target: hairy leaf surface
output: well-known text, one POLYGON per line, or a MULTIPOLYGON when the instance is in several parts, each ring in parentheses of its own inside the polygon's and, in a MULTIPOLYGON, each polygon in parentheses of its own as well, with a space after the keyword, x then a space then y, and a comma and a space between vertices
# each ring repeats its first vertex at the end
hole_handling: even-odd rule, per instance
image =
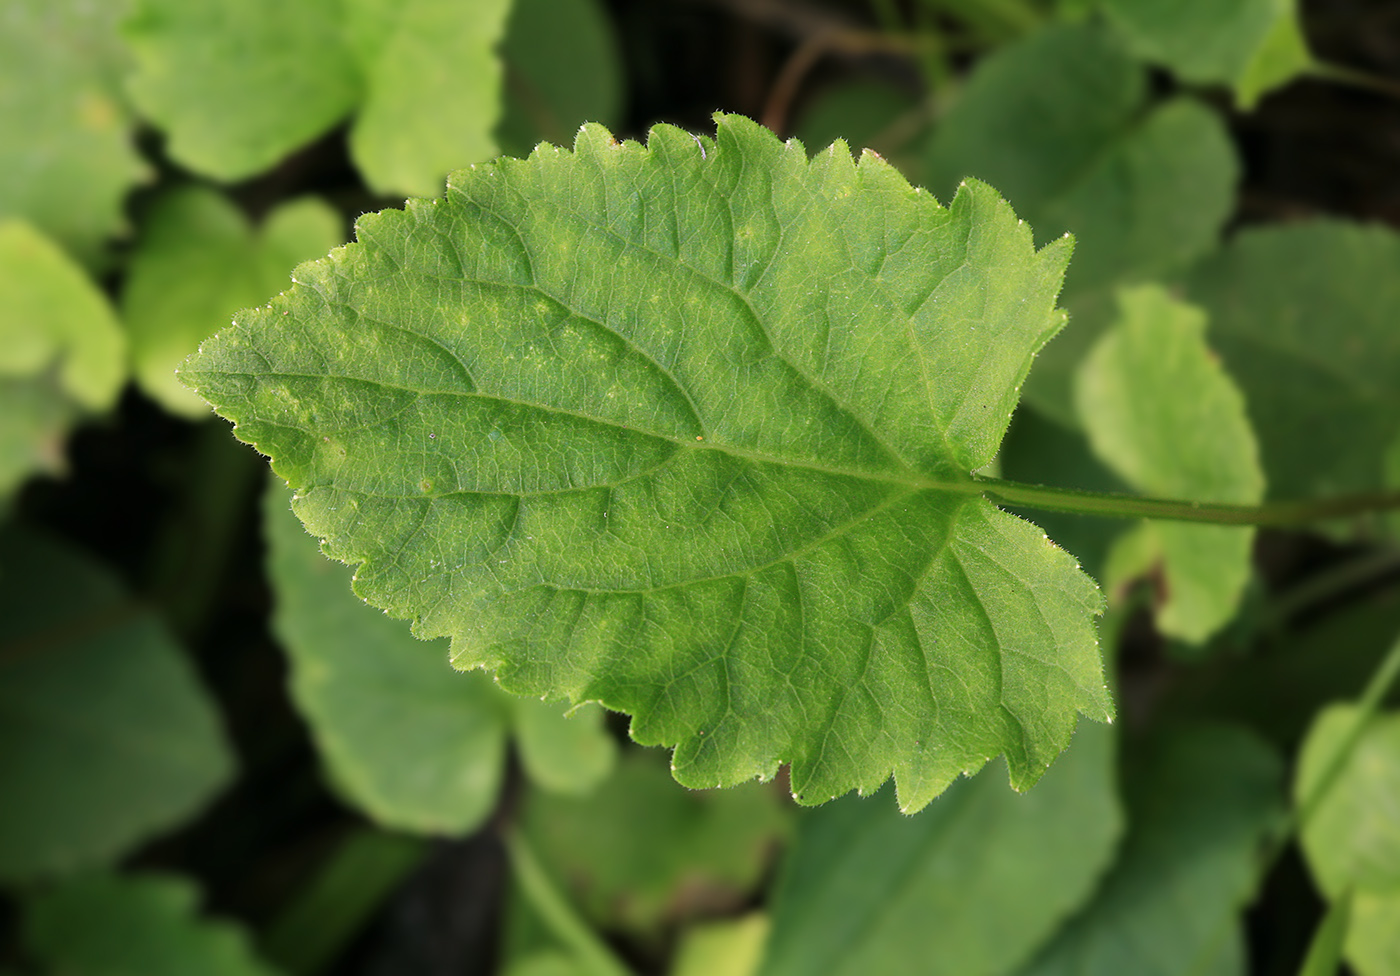
POLYGON ((1009 792, 987 771, 972 780, 959 783, 914 818, 900 817, 889 805, 848 798, 806 817, 775 894, 773 928, 762 976, 830 976, 876 972, 925 974, 1006 973, 1021 965, 1072 911, 1091 895, 1101 873, 1108 867, 1123 825, 1116 790, 1114 736, 1111 728, 1084 724, 1070 753, 1026 797, 1009 792))
POLYGON ((600 712, 564 719, 560 706, 505 695, 482 673, 456 673, 447 667, 447 642, 424 643, 413 638, 406 625, 364 605, 351 591, 349 570, 325 558, 290 511, 288 495, 280 485, 269 485, 263 525, 269 545, 269 575, 277 597, 273 626, 292 660, 292 694, 339 786, 378 822, 400 829, 458 836, 477 828, 496 805, 504 773, 506 734, 514 728, 525 768, 536 783, 565 792, 587 791, 606 775, 612 763, 612 743, 601 728, 600 712))
POLYGON ((674 772, 685 785, 712 787, 770 775, 791 760, 793 792, 808 803, 878 786, 894 772, 904 807, 917 810, 958 776, 1005 752, 1013 785, 1028 787, 1067 743, 1079 712, 1104 720, 1110 711, 1094 635, 1098 588, 1036 528, 981 499, 967 474, 992 460, 1034 353, 1063 322, 1054 306, 1069 242, 1035 251, 1030 231, 990 187, 970 182, 946 209, 871 154, 856 163, 840 143, 813 159, 745 119, 721 116, 715 141, 658 126, 646 146, 618 143, 600 126, 583 129, 572 154, 553 148, 456 174, 446 198, 362 218, 358 242, 298 271, 299 285, 205 344, 186 377, 297 490, 296 512, 333 556, 358 565, 357 591, 372 603, 415 620, 420 636, 451 635, 458 666, 496 668, 503 686, 518 693, 594 701, 631 714, 638 742, 675 745, 674 772))
MULTIPOLYGON (((1096 344, 1076 374, 1076 407, 1096 454, 1137 489, 1161 497, 1244 504, 1258 504, 1265 492, 1256 443, 1241 394, 1205 342, 1205 316, 1198 308, 1173 300, 1161 286, 1145 285, 1119 291, 1121 318, 1096 344)), ((1166 593, 1156 612, 1158 627, 1166 634, 1199 644, 1229 621, 1236 611, 1249 578, 1254 528, 1151 521, 1142 526, 1138 540, 1151 550, 1150 561, 1161 561, 1166 593)))
POLYGON ((177 877, 150 874, 126 877, 98 875, 75 878, 33 897, 25 909, 25 937, 32 953, 55 973, 81 973, 87 976, 122 976, 139 973, 145 976, 276 976, 276 971, 254 955, 247 933, 228 921, 204 919, 198 916, 198 892, 193 882, 177 877))
POLYGON ((101 566, 60 544, 12 529, 0 536, 0 780, 7 784, 5 802, 0 804, 0 879, 26 880, 111 862, 138 842, 191 816, 231 777, 233 761, 213 707, 168 631, 152 612, 136 604, 101 566))

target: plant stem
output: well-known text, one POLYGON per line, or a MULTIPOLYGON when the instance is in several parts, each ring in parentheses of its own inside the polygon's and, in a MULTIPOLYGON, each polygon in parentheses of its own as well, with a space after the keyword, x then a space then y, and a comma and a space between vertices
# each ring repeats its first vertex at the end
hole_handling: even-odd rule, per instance
POLYGON ((1307 72, 1313 77, 1366 90, 1395 99, 1400 100, 1400 82, 1386 77, 1376 76, 1354 68, 1322 62, 1315 62, 1307 72))
POLYGON ((966 487, 949 484, 948 489, 982 494, 995 504, 1114 518, 1149 518, 1226 525, 1244 525, 1290 527, 1400 508, 1400 491, 1362 493, 1311 500, 1268 502, 1257 505, 1244 505, 1151 498, 1064 488, 1056 488, 995 479, 978 479, 968 482, 966 487))
POLYGON ((554 934, 574 955, 585 971, 595 976, 631 976, 630 971, 578 915, 541 866, 528 844, 517 829, 509 828, 504 832, 504 841, 516 881, 530 905, 554 934))

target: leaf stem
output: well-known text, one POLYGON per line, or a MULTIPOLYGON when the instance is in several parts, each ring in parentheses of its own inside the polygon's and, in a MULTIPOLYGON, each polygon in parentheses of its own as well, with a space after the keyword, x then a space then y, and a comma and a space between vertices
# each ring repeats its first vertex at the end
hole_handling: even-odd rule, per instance
POLYGON ((584 971, 593 976, 630 976, 630 971, 578 915, 547 874, 518 829, 507 828, 503 837, 515 878, 530 905, 552 932, 575 956, 584 971))
POLYGON ((1028 484, 997 479, 976 478, 963 487, 949 485, 949 489, 980 493, 994 504, 1113 518, 1149 518, 1224 525, 1297 527, 1313 523, 1400 508, 1400 491, 1372 492, 1305 500, 1268 502, 1257 505, 1245 505, 1153 498, 1028 484))

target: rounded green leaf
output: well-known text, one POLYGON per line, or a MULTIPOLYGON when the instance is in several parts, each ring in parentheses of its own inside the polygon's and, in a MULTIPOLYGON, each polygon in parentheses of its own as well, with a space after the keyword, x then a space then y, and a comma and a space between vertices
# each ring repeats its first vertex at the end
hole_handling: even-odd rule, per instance
MULTIPOLYGON (((1197 308, 1175 300, 1158 285, 1120 289, 1121 318, 1095 345, 1076 373, 1076 409, 1096 454, 1138 491, 1162 497, 1243 504, 1258 504, 1265 492, 1258 451, 1241 394, 1206 343, 1204 314, 1197 308)), ((1156 612, 1158 625, 1166 634, 1199 644, 1230 620, 1250 578, 1253 528, 1151 521, 1133 541, 1156 553, 1164 566, 1164 593, 1156 612)))
POLYGON ((675 746, 674 772, 687 786, 725 785, 771 775, 791 760, 794 794, 811 803, 897 778, 902 804, 914 810, 998 753, 1007 754, 1013 784, 1028 787, 1067 743, 1079 712, 1106 719, 1110 708, 1094 635, 1098 588, 1037 529, 982 500, 967 474, 993 458, 1033 355, 1062 322, 1053 310, 1069 242, 1035 251, 1029 230, 991 188, 969 182, 946 210, 870 153, 855 162, 840 143, 813 158, 744 119, 722 116, 715 141, 658 126, 645 147, 587 126, 571 154, 554 148, 455 174, 446 198, 362 218, 358 242, 298 271, 299 285, 204 344, 185 376, 297 490, 295 510, 332 556, 357 564, 357 592, 397 616, 414 616, 419 636, 451 635, 459 667, 493 667, 508 691, 601 704, 631 714, 637 741, 675 746))
POLYGON ((231 777, 233 762, 213 707, 176 643, 156 616, 132 600, 100 565, 58 543, 11 529, 0 536, 0 780, 7 784, 5 802, 0 805, 0 879, 25 880, 110 862, 144 839, 177 825, 201 808, 231 777))

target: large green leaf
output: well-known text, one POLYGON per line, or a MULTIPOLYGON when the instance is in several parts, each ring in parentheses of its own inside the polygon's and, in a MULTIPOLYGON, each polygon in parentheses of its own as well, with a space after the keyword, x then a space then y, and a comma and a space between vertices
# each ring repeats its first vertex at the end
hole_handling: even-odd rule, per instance
POLYGON ((370 187, 382 193, 436 194, 447 171, 494 153, 492 130, 501 112, 501 67, 495 49, 503 33, 510 0, 406 0, 313 0, 289 4, 271 0, 133 0, 134 11, 125 28, 137 65, 128 87, 139 108, 170 134, 170 155, 193 170, 228 181, 259 173, 357 111, 350 135, 351 153, 370 187))
POLYGON ((60 470, 62 466, 61 442, 69 425, 82 413, 110 408, 125 380, 125 338, 106 299, 84 272, 58 246, 23 220, 0 220, 0 503, 29 473, 60 470))
POLYGON ((130 333, 134 371, 143 390, 172 412, 192 418, 208 416, 208 406, 175 379, 175 369, 207 337, 228 323, 235 311, 291 284, 289 272, 299 262, 320 255, 344 239, 340 217, 322 202, 309 198, 288 202, 271 211, 256 235, 241 212, 226 198, 208 188, 188 187, 170 191, 153 204, 145 219, 142 237, 131 259, 122 299, 123 317, 130 333))
POLYGON ((178 824, 200 808, 231 777, 232 759, 211 704, 162 622, 126 594, 101 566, 60 544, 11 529, 0 535, 0 780, 7 784, 0 810, 0 879, 21 880, 111 861, 145 838, 178 824))
MULTIPOLYGON (((1097 455, 1138 490, 1161 497, 1256 505, 1265 493, 1257 447, 1241 395, 1205 342, 1205 317, 1198 308, 1174 300, 1161 286, 1147 285, 1120 290, 1121 319, 1100 338, 1076 374, 1076 409, 1097 455)), ((1253 528, 1147 521, 1139 530, 1162 567, 1164 595, 1156 611, 1157 626, 1166 634, 1199 644, 1222 626, 1235 614, 1250 575, 1253 528)))
MULTIPOLYGON (((1351 895, 1351 913, 1345 939, 1345 955, 1361 976, 1394 976, 1400 972, 1400 825, 1394 812, 1400 807, 1400 712, 1383 713, 1365 728, 1349 756, 1302 828, 1301 842, 1309 867, 1322 892, 1332 900, 1351 895)), ((1354 705, 1334 705, 1318 714, 1301 752, 1294 788, 1295 800, 1303 804, 1314 792, 1352 734, 1361 713, 1354 705)))
POLYGON ((1229 83, 1242 107, 1251 108, 1260 96, 1306 70, 1312 63, 1301 29, 1294 0, 1101 0, 1101 6, 1138 55, 1165 65, 1189 83, 1229 83))
POLYGON ((302 283, 204 344, 185 376, 297 490, 296 511, 332 556, 357 564, 357 592, 397 616, 414 616, 419 636, 451 635, 459 667, 494 667, 503 686, 518 693, 596 701, 633 715, 632 734, 642 743, 675 745, 674 772, 687 786, 724 785, 773 774, 788 759, 795 796, 816 803, 856 788, 869 793, 894 773, 905 809, 919 809, 957 777, 1004 751, 1014 786, 1030 786, 1068 741, 1079 713, 1105 720, 1110 710, 1092 623, 1101 601, 1095 585, 1035 527, 983 501, 966 474, 992 460, 1034 353, 1063 321, 1053 308, 1069 242, 1035 251, 1029 230, 990 187, 969 182, 946 210, 872 154, 856 163, 840 144, 813 159, 745 119, 724 115, 714 141, 661 125, 643 147, 587 126, 571 154, 554 148, 456 174, 446 198, 362 218, 358 242, 298 271, 302 283))
POLYGON ((1213 345, 1243 391, 1256 430, 1271 494, 1283 499, 1377 488, 1382 484, 1385 451, 1400 431, 1400 333, 1394 326, 1400 311, 1400 235, 1384 227, 1323 220, 1242 231, 1225 250, 1200 263, 1185 280, 1189 296, 1209 311, 1213 345))
POLYGON ((1225 128, 1213 113, 1187 97, 1150 105, 1146 72, 1106 31, 1086 25, 1060 25, 1040 31, 981 61, 958 101, 933 131, 925 174, 936 194, 949 193, 963 177, 974 176, 999 188, 1033 226, 1042 243, 1068 230, 1078 238, 1074 263, 1066 279, 1065 296, 1074 325, 1046 351, 1026 390, 1029 401, 1071 426, 1070 375, 1100 327, 1111 318, 1111 285, 1149 278, 1194 259, 1212 247, 1232 208, 1237 166, 1225 128))
POLYGON ((119 95, 118 75, 124 58, 115 27, 125 5, 119 1, 92 3, 87 0, 6 0, 0 32, 0 174, 0 217, 24 217, 56 239, 73 254, 90 262, 97 258, 102 241, 123 228, 122 197, 147 170, 134 151, 127 114, 119 95))
POLYGON ((775 894, 773 928, 762 976, 883 973, 960 974, 1006 974, 1021 964, 1090 894, 1113 853, 1123 824, 1117 798, 1112 729, 1085 724, 1069 754, 1026 797, 1009 792, 989 772, 959 783, 914 818, 901 817, 886 803, 848 798, 806 817, 775 894))
POLYGON ((564 720, 558 707, 505 695, 483 674, 453 672, 445 644, 415 641, 405 625, 365 606, 351 591, 349 570, 325 558, 290 511, 288 493, 273 484, 265 502, 265 532, 269 545, 269 573, 277 598, 273 626, 292 660, 292 692, 339 787, 380 823, 407 830, 462 835, 478 827, 496 806, 503 775, 507 729, 516 726, 524 764, 534 780, 566 792, 586 791, 606 775, 612 761, 611 741, 600 727, 601 712, 564 720))
POLYGON ((644 936, 657 936, 662 925, 743 905, 762 877, 774 844, 787 833, 790 811, 773 788, 752 782, 728 791, 692 792, 679 789, 671 780, 659 755, 635 749, 624 754, 612 777, 588 797, 574 797, 537 793, 530 796, 524 815, 524 828, 544 867, 571 891, 571 898, 595 924, 644 936))
POLYGON ((229 922, 202 919, 197 916, 198 891, 190 881, 172 876, 144 875, 128 877, 98 875, 75 878, 30 899, 25 912, 25 939, 32 953, 49 966, 52 974, 96 976, 275 976, 275 971, 255 956, 245 932, 229 922))
POLYGON ((1282 822, 1282 765, 1278 756, 1258 738, 1235 727, 1203 724, 1163 733, 1128 753, 1125 778, 1129 830, 1118 860, 1089 904, 1065 926, 1021 976, 1116 976, 1125 972, 1158 976, 1224 976, 1246 972, 1238 914, 1260 881, 1262 844, 1282 822))

